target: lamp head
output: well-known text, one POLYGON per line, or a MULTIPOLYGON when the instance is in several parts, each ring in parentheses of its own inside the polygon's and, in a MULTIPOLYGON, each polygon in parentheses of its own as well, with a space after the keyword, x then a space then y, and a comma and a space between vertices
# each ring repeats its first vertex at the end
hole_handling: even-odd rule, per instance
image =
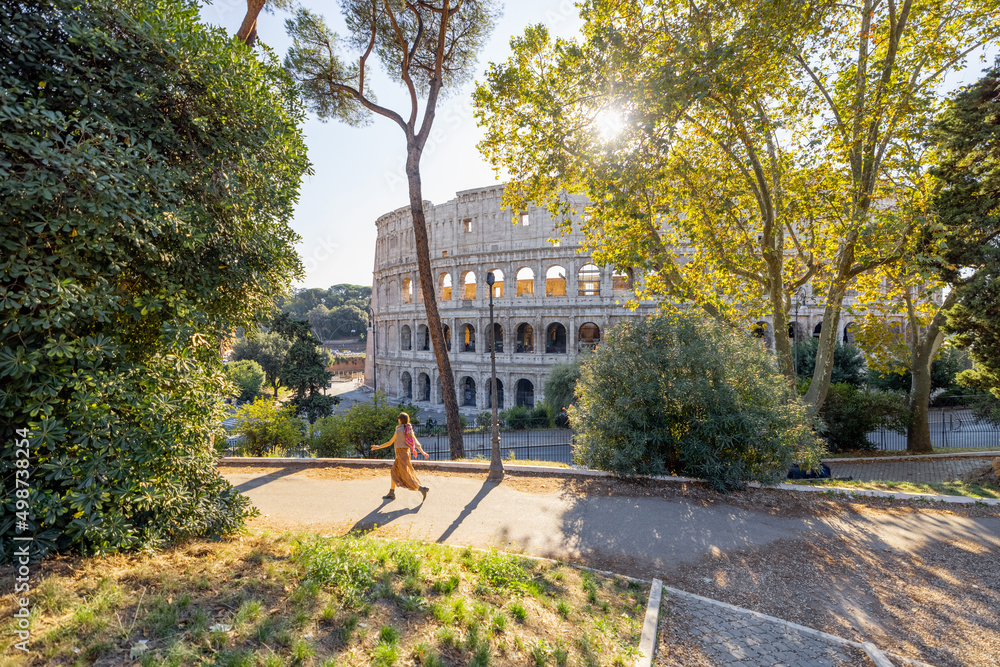
POLYGON ((488 272, 486 277, 486 281, 488 285, 493 286, 495 282, 495 277, 493 273, 494 272, 488 272))

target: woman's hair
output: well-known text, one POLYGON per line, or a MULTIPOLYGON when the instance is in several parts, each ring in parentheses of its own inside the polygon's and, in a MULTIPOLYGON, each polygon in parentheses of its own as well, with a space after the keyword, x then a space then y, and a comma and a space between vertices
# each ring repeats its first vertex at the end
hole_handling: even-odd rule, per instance
POLYGON ((409 424, 410 419, 408 413, 402 411, 398 416, 398 421, 403 425, 409 424))

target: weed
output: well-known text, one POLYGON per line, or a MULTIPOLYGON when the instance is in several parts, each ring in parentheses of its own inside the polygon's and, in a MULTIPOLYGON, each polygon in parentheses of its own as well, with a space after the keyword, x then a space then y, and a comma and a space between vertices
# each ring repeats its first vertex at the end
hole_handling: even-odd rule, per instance
POLYGON ((507 627, 507 617, 502 610, 494 613, 491 618, 491 630, 496 634, 501 634, 505 632, 507 627))
POLYGON ((147 616, 144 622, 144 626, 150 633, 154 637, 160 638, 166 636, 175 632, 178 624, 178 610, 176 606, 164 598, 158 596, 152 600, 147 616))
POLYGON ((285 663, 281 656, 274 653, 270 653, 265 657, 261 663, 262 667, 284 667, 285 663))
POLYGON ((372 653, 372 663, 373 667, 390 667, 395 664, 399 657, 399 652, 398 648, 395 644, 391 644, 378 643, 375 647, 372 653))
POLYGON ((275 616, 271 616, 263 619, 256 627, 254 633, 258 641, 265 645, 270 644, 283 625, 281 619, 275 616))
POLYGON ((332 623, 336 617, 338 609, 333 599, 331 600, 323 608, 320 614, 320 619, 326 623, 332 623))
POLYGON ((568 618, 571 611, 569 604, 565 600, 560 600, 556 606, 557 613, 564 618, 568 618))
POLYGON ((417 575, 411 574, 406 576, 401 586, 401 591, 410 595, 419 595, 424 591, 420 579, 417 575))
POLYGON ((255 599, 242 602, 233 619, 233 625, 242 625, 248 622, 257 620, 262 615, 262 601, 255 599))
POLYGON ((393 625, 384 625, 380 630, 379 641, 386 644, 394 644, 398 643, 400 635, 398 630, 393 625))
POLYGON ((557 667, 565 667, 567 664, 569 655, 567 649, 562 645, 558 645, 553 651, 553 656, 556 663, 557 667))
POLYGON ((540 638, 530 650, 530 658, 537 667, 544 667, 547 665, 549 656, 549 649, 547 643, 540 638))
POLYGON ((472 611, 472 616, 477 620, 481 621, 486 619, 489 614, 489 606, 481 601, 477 601, 473 604, 472 611))
POLYGON ((523 589, 529 578, 524 563, 524 559, 512 555, 491 550, 478 563, 478 571, 489 584, 499 590, 514 590, 523 589))
POLYGON ((452 600, 451 607, 454 623, 461 626, 467 624, 469 620, 468 611, 466 608, 465 599, 461 597, 459 597, 452 600))
POLYGON ((416 612, 426 607, 427 603, 426 599, 420 596, 415 595, 411 596, 404 596, 400 598, 403 610, 407 612, 416 612))
POLYGON ((225 667, 255 667, 257 661, 252 652, 248 651, 236 650, 222 652, 217 663, 225 667))
POLYGON ((428 644, 421 642, 414 647, 413 655, 422 667, 445 667, 444 660, 435 652, 431 648, 428 644))
POLYGON ((316 653, 315 649, 311 643, 303 638, 299 638, 292 644, 291 653, 293 661, 300 664, 305 662, 309 658, 313 657, 316 653))
POLYGON ((454 574, 446 579, 440 579, 433 582, 432 587, 432 592, 439 594, 450 595, 458 589, 460 581, 459 576, 454 574))
POLYGON ((450 625, 453 623, 455 616, 450 604, 446 601, 445 601, 431 603, 431 612, 436 621, 445 625, 450 625))
POLYGON ((524 623, 527 618, 527 610, 521 602, 517 601, 513 601, 508 606, 508 611, 515 620, 520 623, 524 623))
POLYGON ((489 644, 488 642, 480 641, 473 649, 473 653, 468 665, 471 667, 489 667, 492 662, 492 655, 489 644))
POLYGON ((443 646, 447 648, 457 648, 459 643, 457 634, 454 628, 449 626, 445 626, 438 628, 436 635, 437 641, 443 646))

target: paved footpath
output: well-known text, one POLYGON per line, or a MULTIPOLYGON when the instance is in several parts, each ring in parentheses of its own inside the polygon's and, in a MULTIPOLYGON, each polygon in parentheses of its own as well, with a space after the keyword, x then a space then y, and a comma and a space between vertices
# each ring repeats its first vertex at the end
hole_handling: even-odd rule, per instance
POLYGON ((850 477, 859 481, 902 481, 928 483, 955 481, 973 470, 989 464, 992 460, 992 456, 973 457, 923 458, 917 461, 901 460, 880 460, 848 463, 830 462, 831 474, 835 477, 850 477))
POLYGON ((846 667, 866 664, 863 651, 830 639, 822 633, 809 632, 743 611, 723 607, 693 596, 675 596, 668 597, 668 604, 678 630, 701 648, 705 657, 718 667, 754 666, 815 667, 846 667))
MULTIPOLYGON (((670 585, 671 575, 684 565, 731 551, 767 545, 778 540, 809 541, 819 535, 835 533, 850 537, 867 548, 875 559, 883 549, 914 556, 931 543, 949 544, 959 540, 980 545, 984 557, 1000 558, 1000 519, 953 516, 944 522, 939 515, 857 516, 824 519, 775 516, 723 505, 692 503, 682 498, 583 496, 559 492, 556 483, 551 493, 531 493, 516 491, 510 485, 419 469, 421 480, 432 489, 422 505, 418 493, 400 489, 394 502, 382 500, 388 479, 335 480, 318 478, 296 467, 223 474, 272 521, 341 534, 347 530, 379 529, 397 536, 450 544, 502 548, 539 556, 580 561, 598 567, 646 577, 657 576, 670 585)), ((687 600, 681 602, 685 618, 719 665, 819 667, 866 664, 855 659, 844 661, 844 646, 791 628, 747 611, 733 613, 687 600)), ((857 623, 856 631, 863 635, 865 625, 857 623)))

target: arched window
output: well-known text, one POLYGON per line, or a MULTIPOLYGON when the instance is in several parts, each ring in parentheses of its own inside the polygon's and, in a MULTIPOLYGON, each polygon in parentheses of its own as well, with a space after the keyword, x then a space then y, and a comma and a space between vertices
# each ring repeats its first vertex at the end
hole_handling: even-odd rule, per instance
POLYGON ((469 324, 464 324, 461 329, 462 335, 460 351, 467 352, 475 352, 475 330, 473 326, 469 324))
POLYGON ((521 406, 530 408, 534 407, 534 388, 531 381, 523 378, 517 381, 515 389, 516 395, 516 406, 521 407, 521 406))
POLYGON ((546 348, 545 352, 548 354, 566 354, 566 342, 567 340, 565 327, 560 323, 556 322, 549 325, 546 330, 546 348))
MULTIPOLYGON (((496 381, 497 389, 497 407, 499 411, 504 408, 504 390, 502 382, 498 377, 496 381)), ((492 408, 492 382, 488 379, 485 384, 486 388, 487 396, 486 408, 492 408)))
POLYGON ((854 344, 855 340, 854 333, 854 322, 849 322, 851 323, 846 324, 843 331, 843 342, 846 344, 854 344))
POLYGON ((567 296, 566 281, 566 276, 565 269, 560 266, 556 265, 549 268, 546 272, 546 296, 567 296))
POLYGON ((492 289, 494 298, 496 299, 503 298, 504 294, 504 275, 501 269, 492 269, 491 271, 494 276, 494 283, 492 289))
POLYGON ((437 287, 440 300, 445 301, 451 300, 452 296, 452 279, 450 274, 446 272, 443 272, 439 274, 437 287))
POLYGON ((767 322, 762 321, 758 321, 754 326, 752 333, 753 336, 762 339, 768 348, 772 347, 773 343, 773 339, 770 326, 767 322))
POLYGON ((471 377, 467 376, 462 379, 459 388, 459 394, 462 406, 471 407, 476 407, 476 385, 474 379, 471 377))
POLYGON ((443 327, 443 336, 445 340, 447 350, 451 352, 451 334, 450 327, 446 323, 443 327))
POLYGON ((430 343, 429 330, 427 326, 423 324, 418 325, 417 334, 417 340, 416 349, 422 351, 426 351, 430 349, 430 343))
POLYGON ((530 324, 526 323, 522 323, 518 325, 516 332, 516 342, 515 353, 533 353, 533 330, 530 324))
POLYGON ((409 372, 404 371, 401 376, 400 381, 401 397, 407 399, 412 400, 413 396, 412 378, 409 372))
POLYGON ((407 277, 402 279, 402 302, 407 304, 413 302, 413 284, 411 279, 407 277))
POLYGON ((601 335, 600 329, 598 325, 591 322, 582 324, 579 330, 579 350, 594 350, 600 341, 601 335))
POLYGON ((613 294, 621 294, 632 289, 633 285, 633 273, 630 268, 623 271, 615 269, 612 275, 612 290, 613 294))
POLYGON ((516 297, 529 297, 534 296, 534 275, 532 270, 526 266, 517 271, 516 276, 516 297))
POLYGON ((813 331, 813 337, 818 339, 821 335, 822 329, 822 321, 820 321, 815 327, 813 331))
POLYGON ((493 333, 492 342, 488 337, 487 342, 487 352, 491 351, 494 346, 497 353, 503 353, 503 331, 502 326, 498 323, 494 323, 493 328, 493 333))
POLYGON ((462 299, 476 299, 476 277, 474 271, 467 271, 462 274, 463 294, 462 299))
POLYGON ((430 401, 430 377, 425 373, 421 373, 418 377, 418 389, 417 400, 426 401, 430 401))
POLYGON ((578 296, 600 296, 600 270, 595 264, 588 264, 581 267, 578 276, 578 296))
POLYGON ((397 340, 397 332, 396 328, 394 324, 390 324, 387 333, 387 337, 382 340, 387 341, 384 343, 387 349, 392 349, 392 342, 397 340))
POLYGON ((400 350, 412 350, 411 328, 407 325, 402 325, 400 332, 400 350))

